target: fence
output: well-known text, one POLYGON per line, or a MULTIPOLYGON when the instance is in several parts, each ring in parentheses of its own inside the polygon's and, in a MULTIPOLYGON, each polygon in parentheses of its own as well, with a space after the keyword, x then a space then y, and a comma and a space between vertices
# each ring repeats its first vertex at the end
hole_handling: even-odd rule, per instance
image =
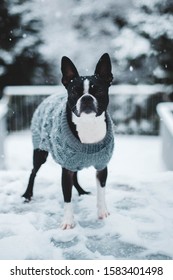
POLYGON ((6 135, 6 116, 7 112, 8 108, 7 110, 7 105, 8 101, 7 98, 3 98, 0 103, 0 169, 4 168, 5 165, 4 160, 4 142, 6 135))
MULTIPOLYGON (((159 131, 159 119, 156 110, 157 104, 164 101, 168 101, 173 91, 172 86, 156 85, 115 85, 110 87, 110 101, 109 110, 116 126, 116 133, 135 134, 142 134, 157 135, 159 131)), ((9 98, 7 121, 8 132, 26 129, 29 127, 31 118, 36 107, 45 97, 51 94, 62 94, 66 90, 61 86, 9 86, 4 89, 4 96, 9 98)))
MULTIPOLYGON (((116 126, 116 133, 157 135, 159 132, 159 122, 160 120, 156 110, 157 105, 161 102, 170 101, 173 95, 173 90, 172 86, 156 85, 148 86, 150 85, 139 85, 135 86, 129 85, 118 85, 110 87, 110 101, 109 110, 116 126)), ((32 115, 38 104, 47 96, 51 94, 62 94, 66 90, 61 86, 9 86, 4 89, 3 97, 0 101, 0 169, 4 168, 4 142, 7 132, 17 131, 29 128, 32 115)), ((163 158, 169 169, 173 168, 172 154, 170 152, 173 148, 173 135, 168 129, 166 122, 161 122, 161 132, 163 139, 163 158)), ((161 118, 164 119, 169 113, 169 119, 173 120, 172 113, 173 109, 171 104, 171 110, 165 109, 158 109, 161 118)))

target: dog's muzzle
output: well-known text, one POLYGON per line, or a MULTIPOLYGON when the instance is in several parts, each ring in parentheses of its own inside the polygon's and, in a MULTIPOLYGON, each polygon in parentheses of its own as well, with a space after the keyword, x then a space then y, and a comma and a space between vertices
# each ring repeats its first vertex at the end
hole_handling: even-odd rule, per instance
POLYGON ((97 102, 96 98, 89 94, 84 94, 78 101, 76 105, 77 112, 79 116, 83 113, 88 114, 93 113, 97 113, 97 102))

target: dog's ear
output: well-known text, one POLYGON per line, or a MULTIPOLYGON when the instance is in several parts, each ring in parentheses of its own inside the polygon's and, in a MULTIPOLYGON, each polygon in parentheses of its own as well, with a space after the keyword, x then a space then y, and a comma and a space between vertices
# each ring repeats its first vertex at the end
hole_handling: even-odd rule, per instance
POLYGON ((62 81, 63 85, 67 88, 68 85, 70 81, 74 79, 74 78, 79 76, 78 72, 74 64, 73 63, 68 57, 64 56, 63 55, 61 62, 62 79, 62 81))
POLYGON ((111 66, 111 61, 108 53, 106 53, 102 55, 96 66, 95 73, 95 75, 97 75, 106 82, 110 86, 113 79, 113 74, 111 72, 112 67, 111 66))

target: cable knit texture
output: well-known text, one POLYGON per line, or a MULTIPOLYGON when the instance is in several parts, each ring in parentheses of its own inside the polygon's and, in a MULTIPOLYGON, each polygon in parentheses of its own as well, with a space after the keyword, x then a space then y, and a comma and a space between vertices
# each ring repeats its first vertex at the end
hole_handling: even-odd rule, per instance
POLYGON ((97 143, 91 144, 84 144, 79 141, 73 134, 70 129, 67 121, 66 112, 66 105, 67 99, 63 96, 58 96, 54 94, 47 98, 39 105, 34 114, 32 120, 31 127, 33 144, 35 149, 39 149, 44 150, 50 152, 55 161, 65 168, 72 171, 77 171, 90 166, 94 166, 97 170, 101 170, 105 168, 111 158, 113 152, 114 144, 113 129, 113 125, 110 117, 107 111, 106 114, 107 122, 108 126, 107 133, 103 140, 97 143))

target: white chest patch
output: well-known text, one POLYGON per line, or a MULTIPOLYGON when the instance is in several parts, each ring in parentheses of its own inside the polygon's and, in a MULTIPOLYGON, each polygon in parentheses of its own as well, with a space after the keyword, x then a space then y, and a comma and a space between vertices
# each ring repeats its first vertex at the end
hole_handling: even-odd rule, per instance
POLYGON ((103 112, 100 116, 96 117, 96 115, 94 112, 89 114, 82 113, 80 117, 77 117, 73 112, 72 115, 72 121, 75 123, 77 132, 81 142, 87 144, 98 143, 96 142, 102 141, 106 134, 106 129, 105 112, 103 112))

